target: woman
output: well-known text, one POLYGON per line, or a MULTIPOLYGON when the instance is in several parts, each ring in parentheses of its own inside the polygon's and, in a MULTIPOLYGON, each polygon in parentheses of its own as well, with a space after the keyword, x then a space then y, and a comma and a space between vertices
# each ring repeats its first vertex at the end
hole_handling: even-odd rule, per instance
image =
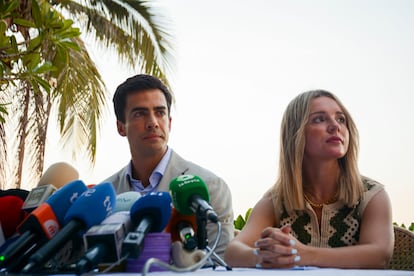
POLYGON ((229 244, 225 252, 225 260, 230 266, 239 267, 285 268, 296 266, 309 266, 347 268, 385 268, 391 258, 394 241, 390 200, 384 188, 380 183, 360 175, 357 164, 358 142, 358 134, 357 129, 349 113, 336 96, 329 92, 321 90, 316 90, 300 94, 289 104, 282 120, 279 171, 279 176, 276 183, 255 206, 244 228, 229 244))

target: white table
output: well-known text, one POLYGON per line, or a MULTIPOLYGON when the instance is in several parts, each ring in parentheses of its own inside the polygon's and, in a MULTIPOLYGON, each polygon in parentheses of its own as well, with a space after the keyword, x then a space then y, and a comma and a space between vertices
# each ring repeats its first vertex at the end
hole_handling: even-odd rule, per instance
MULTIPOLYGON (((210 268, 197 270, 197 271, 186 273, 179 273, 166 271, 162 272, 149 272, 146 276, 169 276, 188 275, 213 276, 286 276, 358 276, 414 276, 414 271, 390 270, 357 269, 344 269, 322 268, 313 268, 291 269, 256 269, 234 268, 230 271, 227 271, 224 267, 220 267, 215 270, 210 268)), ((117 275, 121 276, 130 275, 141 275, 138 271, 137 273, 126 273, 106 274, 113 276, 117 275)))

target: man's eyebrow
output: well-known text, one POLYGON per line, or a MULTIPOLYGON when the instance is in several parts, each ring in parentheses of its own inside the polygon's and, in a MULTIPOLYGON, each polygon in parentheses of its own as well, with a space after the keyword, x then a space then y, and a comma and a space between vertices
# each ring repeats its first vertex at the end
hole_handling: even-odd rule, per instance
POLYGON ((149 109, 145 107, 141 107, 137 106, 139 107, 135 107, 131 109, 131 112, 140 111, 148 111, 149 109))
MULTIPOLYGON (((151 108, 137 106, 137 107, 132 108, 130 112, 133 113, 131 112, 144 111, 149 111, 150 109, 151 108)), ((153 110, 157 110, 158 111, 163 110, 167 110, 167 107, 165 106, 157 106, 153 108, 153 110)))
POLYGON ((165 110, 168 108, 165 106, 157 106, 153 108, 156 110, 165 110))

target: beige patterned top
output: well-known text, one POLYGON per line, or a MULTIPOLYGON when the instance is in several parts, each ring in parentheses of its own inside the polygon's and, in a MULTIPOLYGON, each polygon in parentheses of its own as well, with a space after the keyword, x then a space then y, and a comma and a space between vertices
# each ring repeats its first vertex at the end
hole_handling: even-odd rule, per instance
MULTIPOLYGON (((385 188, 383 185, 369 178, 363 177, 363 183, 365 187, 364 198, 353 208, 348 207, 341 202, 336 202, 322 207, 321 225, 320 230, 316 214, 310 205, 306 201, 306 210, 293 212, 289 215, 283 206, 281 211, 275 219, 280 224, 275 227, 280 227, 289 223, 292 228, 291 234, 304 244, 319 247, 339 247, 353 245, 357 244, 359 240, 360 227, 362 215, 367 205, 374 195, 385 188)), ((273 195, 273 206, 279 206, 277 200, 277 195, 273 195)))

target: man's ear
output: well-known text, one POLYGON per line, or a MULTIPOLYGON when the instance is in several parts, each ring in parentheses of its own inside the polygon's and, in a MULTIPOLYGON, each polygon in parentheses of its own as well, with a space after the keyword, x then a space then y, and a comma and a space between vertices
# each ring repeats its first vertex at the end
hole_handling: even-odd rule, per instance
POLYGON ((120 135, 125 137, 126 135, 125 127, 124 123, 120 122, 122 121, 117 120, 117 128, 118 132, 120 135))

